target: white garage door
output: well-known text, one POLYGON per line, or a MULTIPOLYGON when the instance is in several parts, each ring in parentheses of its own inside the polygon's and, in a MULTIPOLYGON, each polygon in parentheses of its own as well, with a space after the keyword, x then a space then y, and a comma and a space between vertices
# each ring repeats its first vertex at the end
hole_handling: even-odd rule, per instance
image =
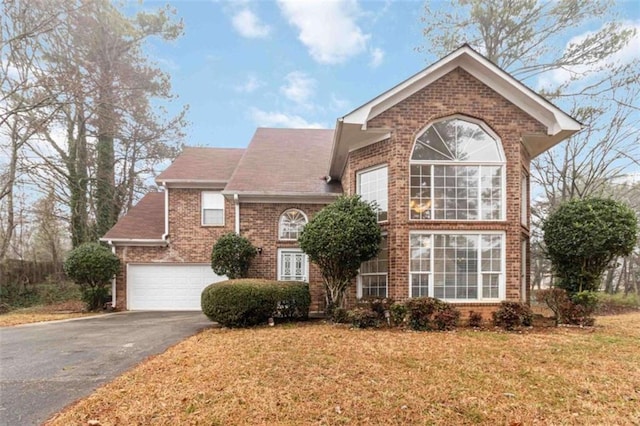
POLYGON ((155 264, 129 264, 127 270, 127 309, 132 310, 200 310, 201 291, 210 284, 224 280, 226 277, 216 275, 208 264, 197 265, 155 264))

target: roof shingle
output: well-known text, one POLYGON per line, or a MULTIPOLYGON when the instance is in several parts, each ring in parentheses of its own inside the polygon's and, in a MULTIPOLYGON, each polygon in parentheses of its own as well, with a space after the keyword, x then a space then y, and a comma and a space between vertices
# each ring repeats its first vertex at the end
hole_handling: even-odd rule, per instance
POLYGON ((131 239, 134 240, 157 240, 161 239, 164 232, 164 192, 149 192, 133 207, 104 235, 103 240, 131 239))
POLYGON ((325 179, 329 166, 334 129, 302 129, 258 128, 250 144, 225 188, 225 193, 234 192, 250 194, 273 195, 321 195, 341 193, 341 186, 337 184, 327 184, 325 179))
POLYGON ((227 182, 235 170, 237 165, 245 150, 240 148, 215 148, 185 147, 182 152, 167 169, 162 172, 155 180, 160 184, 164 181, 194 181, 227 182))

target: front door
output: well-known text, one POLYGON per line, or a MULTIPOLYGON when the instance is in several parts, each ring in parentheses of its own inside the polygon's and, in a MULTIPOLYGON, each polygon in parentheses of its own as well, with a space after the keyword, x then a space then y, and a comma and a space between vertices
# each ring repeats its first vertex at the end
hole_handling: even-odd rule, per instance
POLYGON ((303 281, 308 282, 308 257, 299 249, 278 249, 278 280, 283 281, 303 281))

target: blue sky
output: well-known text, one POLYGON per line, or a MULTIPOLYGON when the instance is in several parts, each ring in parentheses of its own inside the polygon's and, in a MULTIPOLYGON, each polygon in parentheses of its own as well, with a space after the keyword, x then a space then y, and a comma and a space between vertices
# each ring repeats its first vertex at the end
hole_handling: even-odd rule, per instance
MULTIPOLYGON (((411 1, 374 1, 336 0, 320 2, 290 1, 183 1, 170 2, 185 25, 185 35, 173 43, 152 42, 147 47, 150 57, 172 76, 173 92, 179 96, 173 111, 183 104, 190 104, 186 144, 196 146, 246 147, 257 127, 334 127, 336 119, 414 74, 439 58, 415 50, 423 43, 422 28, 423 3, 411 1)), ((640 28, 640 0, 633 0, 616 4, 630 24, 640 28)), ((569 35, 578 38, 582 33, 599 28, 604 23, 596 18, 586 26, 569 35)), ((147 0, 141 7, 150 9, 161 7, 164 3, 147 0)), ((639 36, 629 54, 637 54, 640 44, 639 36)), ((533 87, 539 82, 526 82, 533 87)))

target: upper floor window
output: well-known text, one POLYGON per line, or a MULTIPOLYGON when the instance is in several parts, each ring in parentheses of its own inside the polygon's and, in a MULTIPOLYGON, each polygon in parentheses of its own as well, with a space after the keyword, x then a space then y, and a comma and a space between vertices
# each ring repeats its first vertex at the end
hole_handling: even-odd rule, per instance
POLYGON ((306 215, 301 210, 295 209, 290 209, 281 214, 279 221, 279 239, 284 240, 297 240, 308 221, 306 215))
POLYGON ((220 226, 224 225, 224 209, 225 201, 223 195, 218 192, 202 192, 201 213, 202 225, 216 226, 220 226))
POLYGON ((384 166, 362 171, 357 174, 357 192, 365 202, 375 203, 376 212, 378 221, 386 221, 388 218, 388 166, 384 166))
POLYGON ((432 123, 416 140, 410 162, 410 219, 457 220, 503 220, 505 203, 504 156, 499 139, 490 133, 481 125, 465 119, 456 117, 432 123))

